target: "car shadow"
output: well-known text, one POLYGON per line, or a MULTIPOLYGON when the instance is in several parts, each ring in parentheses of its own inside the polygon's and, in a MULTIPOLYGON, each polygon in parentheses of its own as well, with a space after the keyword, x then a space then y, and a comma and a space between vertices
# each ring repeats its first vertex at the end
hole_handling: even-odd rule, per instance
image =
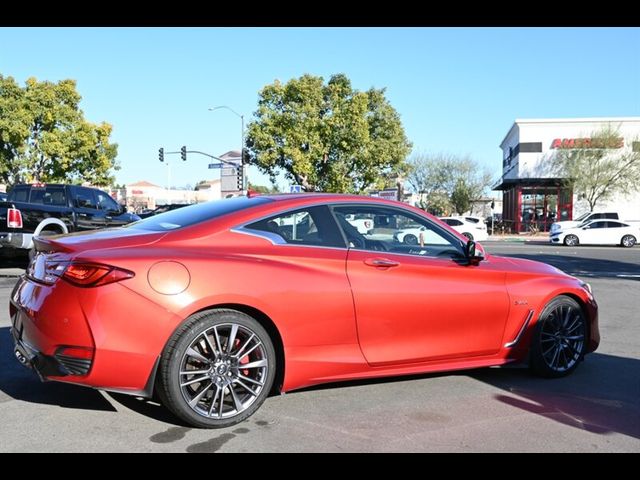
POLYGON ((36 373, 19 364, 13 353, 13 341, 8 327, 0 327, 0 404, 11 399, 32 403, 51 405, 74 409, 105 411, 117 411, 97 390, 58 382, 41 382, 36 373))
POLYGON ((640 360, 599 353, 594 353, 587 356, 585 361, 569 376, 558 379, 541 379, 515 369, 491 369, 479 370, 470 374, 473 378, 501 389, 505 392, 494 395, 495 399, 501 402, 556 421, 563 424, 598 434, 619 433, 640 439, 640 360))
POLYGON ((556 421, 565 425, 600 434, 619 433, 640 439, 640 360, 604 354, 593 353, 569 376, 557 379, 545 379, 534 376, 523 366, 458 371, 385 378, 368 379, 319 385, 298 390, 300 392, 424 379, 455 375, 470 377, 505 391, 492 396, 497 401, 556 421))
POLYGON ((156 399, 147 399, 124 394, 110 392, 106 392, 112 399, 121 405, 139 414, 164 423, 182 427, 192 427, 174 415, 156 399))

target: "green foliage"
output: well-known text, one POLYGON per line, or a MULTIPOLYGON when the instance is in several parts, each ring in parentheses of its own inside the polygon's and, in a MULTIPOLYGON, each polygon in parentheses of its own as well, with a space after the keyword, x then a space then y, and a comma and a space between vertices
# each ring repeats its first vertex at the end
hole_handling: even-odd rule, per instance
POLYGON ((262 185, 256 185, 249 183, 248 189, 261 194, 266 194, 279 193, 278 189, 274 184, 270 187, 262 185))
POLYGON ((617 130, 607 127, 591 133, 591 142, 592 148, 559 149, 550 159, 550 170, 554 175, 569 179, 568 182, 578 196, 583 196, 593 211, 598 203, 609 199, 618 194, 627 194, 637 190, 640 183, 640 152, 634 152, 630 149, 614 149, 601 147, 619 144, 620 135, 617 130))
POLYGON ((385 97, 383 89, 371 89, 363 93, 353 89, 349 80, 344 74, 332 75, 326 85, 322 77, 306 75, 283 84, 278 81, 264 87, 259 94, 258 109, 255 113, 256 121, 249 123, 246 146, 249 150, 250 161, 274 179, 280 169, 284 171, 286 178, 299 185, 306 191, 347 192, 360 192, 387 182, 387 177, 401 173, 405 167, 405 159, 412 146, 407 139, 398 114, 385 97))
POLYGON ((471 194, 471 190, 468 184, 463 181, 462 179, 458 179, 454 188, 450 196, 451 203, 455 210, 458 215, 463 215, 466 211, 470 210, 472 202, 471 194))
POLYGON ((453 208, 460 216, 470 209, 473 202, 479 200, 487 188, 491 185, 492 177, 488 171, 482 171, 478 163, 468 157, 459 157, 454 155, 444 154, 431 155, 417 154, 410 162, 412 168, 408 176, 408 182, 412 189, 418 193, 426 194, 426 203, 423 207, 431 213, 434 210, 448 212, 453 208))
POLYGON ((442 192, 435 191, 429 193, 426 198, 426 202, 420 207, 433 215, 438 216, 448 216, 452 209, 451 202, 447 194, 442 192))
POLYGON ((109 185, 113 180, 110 170, 119 168, 115 160, 118 145, 108 142, 113 128, 107 123, 95 124, 85 121, 83 112, 79 108, 80 97, 74 80, 63 80, 56 83, 46 81, 40 82, 30 77, 21 88, 12 77, 5 77, 0 74, 0 182, 11 184, 27 182, 52 182, 79 183, 85 181, 95 185, 109 185))

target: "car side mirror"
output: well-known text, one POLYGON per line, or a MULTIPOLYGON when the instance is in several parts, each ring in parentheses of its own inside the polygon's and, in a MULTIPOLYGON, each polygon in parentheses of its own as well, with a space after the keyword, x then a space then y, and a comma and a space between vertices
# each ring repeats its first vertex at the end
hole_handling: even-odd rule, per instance
POLYGON ((477 266, 484 259, 484 255, 476 249, 476 244, 473 240, 469 240, 465 247, 465 256, 468 262, 468 265, 477 266))
POLYGON ((581 228, 583 229, 581 230, 586 230, 590 228, 586 226, 581 228))

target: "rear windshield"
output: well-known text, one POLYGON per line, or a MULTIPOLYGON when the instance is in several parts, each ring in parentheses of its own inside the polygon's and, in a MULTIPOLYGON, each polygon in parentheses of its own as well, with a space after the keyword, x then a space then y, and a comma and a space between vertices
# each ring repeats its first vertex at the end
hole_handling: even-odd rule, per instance
POLYGON ((247 197, 243 196, 197 204, 186 207, 173 210, 160 214, 152 216, 125 226, 125 228, 130 228, 154 231, 168 231, 192 225, 216 218, 220 216, 264 204, 273 201, 265 197, 247 197))

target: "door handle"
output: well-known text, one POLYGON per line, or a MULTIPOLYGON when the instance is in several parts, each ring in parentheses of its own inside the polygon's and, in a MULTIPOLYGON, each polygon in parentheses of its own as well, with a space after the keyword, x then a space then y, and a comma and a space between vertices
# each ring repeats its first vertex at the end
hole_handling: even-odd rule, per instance
POLYGON ((78 216, 82 217, 86 217, 89 215, 85 213, 79 213, 78 216))
POLYGON ((364 263, 369 266, 378 267, 386 267, 386 268, 399 266, 401 264, 395 261, 384 258, 369 258, 364 260, 364 263))

